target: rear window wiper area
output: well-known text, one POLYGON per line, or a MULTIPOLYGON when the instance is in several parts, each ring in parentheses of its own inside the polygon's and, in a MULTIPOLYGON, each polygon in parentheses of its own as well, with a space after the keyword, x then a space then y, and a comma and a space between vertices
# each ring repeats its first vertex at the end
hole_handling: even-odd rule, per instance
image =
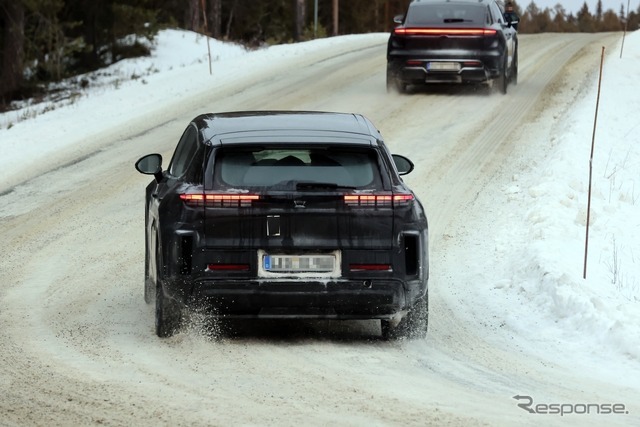
POLYGON ((298 182, 296 185, 296 190, 353 190, 357 187, 340 185, 335 183, 327 182, 298 182))
POLYGON ((443 20, 444 23, 453 23, 468 22, 472 22, 474 21, 469 19, 455 18, 448 18, 443 20))

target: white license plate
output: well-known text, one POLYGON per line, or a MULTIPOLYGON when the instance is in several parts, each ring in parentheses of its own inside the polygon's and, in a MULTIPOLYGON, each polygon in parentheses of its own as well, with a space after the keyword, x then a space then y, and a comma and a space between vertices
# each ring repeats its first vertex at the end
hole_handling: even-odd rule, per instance
POLYGON ((336 251, 326 254, 302 254, 298 255, 270 254, 262 250, 258 250, 259 262, 259 276, 264 277, 281 277, 297 275, 309 277, 340 277, 341 263, 340 251, 336 251))
POLYGON ((335 264, 335 256, 331 255, 269 255, 267 254, 263 256, 263 266, 265 271, 280 272, 328 272, 333 271, 335 264))
POLYGON ((456 62, 430 62, 426 65, 428 70, 439 71, 459 71, 460 69, 460 63, 456 62))

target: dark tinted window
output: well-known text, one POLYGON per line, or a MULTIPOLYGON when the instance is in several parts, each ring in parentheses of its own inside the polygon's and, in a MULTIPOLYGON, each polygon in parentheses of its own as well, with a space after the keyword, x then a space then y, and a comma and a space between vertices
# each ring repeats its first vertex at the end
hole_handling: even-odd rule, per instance
POLYGON ((215 165, 215 185, 221 187, 272 187, 295 188, 296 183, 325 183, 358 188, 379 188, 381 182, 375 150, 344 149, 340 147, 328 148, 291 147, 273 148, 264 148, 226 147, 219 150, 215 165))
POLYGON ((410 7, 408 11, 405 26, 454 24, 464 22, 475 23, 482 26, 487 20, 487 9, 485 5, 447 3, 443 4, 418 5, 415 7, 410 7))

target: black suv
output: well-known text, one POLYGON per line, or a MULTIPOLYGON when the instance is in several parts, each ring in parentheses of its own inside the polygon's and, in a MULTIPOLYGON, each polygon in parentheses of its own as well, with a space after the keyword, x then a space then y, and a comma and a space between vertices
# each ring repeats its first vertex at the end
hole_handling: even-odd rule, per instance
POLYGON ((517 33, 512 15, 504 15, 502 4, 495 0, 428 0, 411 2, 405 15, 395 16, 394 21, 399 24, 391 33, 388 43, 387 56, 387 89, 405 92, 408 85, 422 85, 434 83, 476 83, 494 81, 494 85, 503 93, 507 93, 507 86, 509 82, 517 84, 518 62, 518 48, 517 33))
POLYGON ((312 112, 243 112, 199 115, 185 129, 166 172, 162 170, 162 157, 158 154, 145 155, 136 164, 137 171, 156 177, 146 188, 145 217, 145 301, 150 304, 155 298, 155 324, 158 337, 171 335, 180 327, 184 308, 211 308, 211 316, 234 318, 283 318, 380 319, 384 337, 424 337, 427 329, 428 237, 427 218, 420 202, 399 176, 411 172, 413 164, 403 156, 391 155, 374 125, 362 115, 312 112))

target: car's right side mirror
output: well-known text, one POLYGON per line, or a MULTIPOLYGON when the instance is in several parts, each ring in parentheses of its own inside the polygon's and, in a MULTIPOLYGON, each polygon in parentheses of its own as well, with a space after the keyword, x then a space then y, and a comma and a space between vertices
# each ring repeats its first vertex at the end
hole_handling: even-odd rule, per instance
POLYGON ((414 164, 406 157, 400 155, 394 154, 392 156, 395 164, 398 171, 399 175, 405 175, 410 173, 414 168, 414 164))

